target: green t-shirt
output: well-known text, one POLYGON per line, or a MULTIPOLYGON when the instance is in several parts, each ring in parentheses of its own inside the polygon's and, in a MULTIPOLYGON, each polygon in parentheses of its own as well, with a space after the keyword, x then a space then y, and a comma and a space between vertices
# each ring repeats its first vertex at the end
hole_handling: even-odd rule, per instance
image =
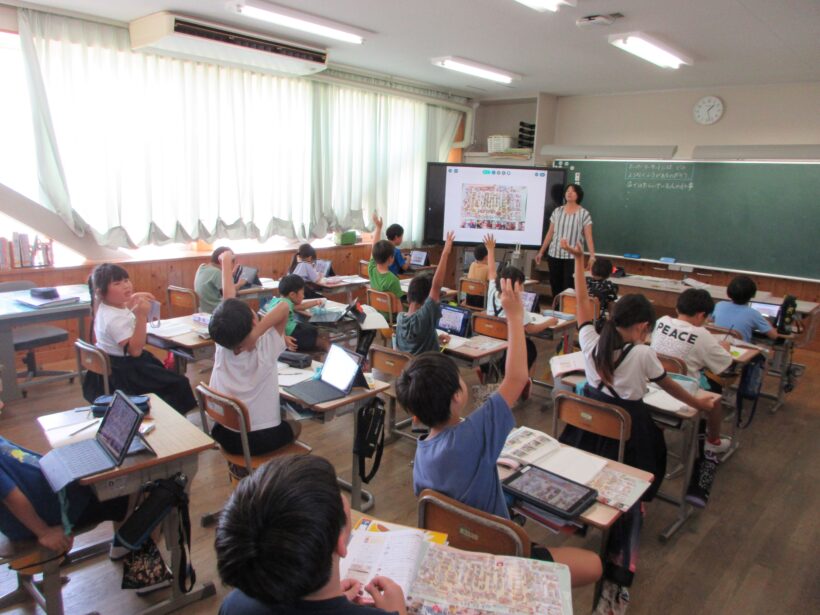
POLYGON ((379 272, 376 266, 375 260, 371 257, 368 266, 368 273, 370 281, 370 285, 374 290, 391 293, 400 299, 403 295, 399 279, 396 275, 391 272, 383 273, 379 272))
POLYGON ((194 288, 199 298, 200 305, 199 308, 201 312, 212 313, 222 300, 222 272, 220 268, 216 267, 209 263, 200 265, 195 275, 194 288))
POLYGON ((274 308, 279 303, 283 301, 288 304, 289 312, 288 320, 285 326, 285 335, 291 336, 297 325, 294 315, 294 304, 289 298, 275 297, 268 302, 263 311, 268 312, 274 308))

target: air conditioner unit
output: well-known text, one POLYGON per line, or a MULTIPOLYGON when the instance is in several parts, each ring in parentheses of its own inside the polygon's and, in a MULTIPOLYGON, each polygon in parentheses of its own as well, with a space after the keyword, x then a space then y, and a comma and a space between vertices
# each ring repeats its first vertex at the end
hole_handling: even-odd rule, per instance
POLYGON ((278 74, 303 75, 318 73, 327 67, 327 50, 308 47, 258 34, 168 12, 159 12, 136 20, 128 24, 132 50, 159 54, 187 60, 199 61, 278 74))

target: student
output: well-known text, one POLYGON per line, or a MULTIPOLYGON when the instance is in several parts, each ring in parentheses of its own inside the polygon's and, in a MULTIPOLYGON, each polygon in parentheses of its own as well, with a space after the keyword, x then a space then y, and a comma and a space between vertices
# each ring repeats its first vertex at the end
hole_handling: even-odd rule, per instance
MULTIPOLYGON (((593 314, 584 277, 584 255, 581 243, 571 246, 563 239, 560 247, 575 258, 574 276, 579 327, 579 339, 585 362, 586 384, 583 391, 587 397, 622 407, 632 418, 631 436, 625 447, 624 463, 651 472, 655 477, 651 487, 644 496, 644 502, 653 499, 663 481, 666 467, 666 447, 662 433, 652 420, 650 410, 642 400, 648 382, 654 382, 680 401, 707 414, 711 413, 720 400, 693 396, 667 375, 654 350, 643 343, 655 320, 652 304, 642 295, 631 294, 621 297, 614 306, 611 317, 605 322, 601 335, 597 333, 592 325, 593 314)), ((638 535, 641 522, 640 505, 636 504, 612 528, 607 548, 609 561, 605 564, 605 587, 597 612, 620 612, 625 609, 635 568, 638 535)), ((559 439, 563 442, 612 459, 617 458, 618 443, 614 440, 600 437, 568 425, 559 439)))
MULTIPOLYGON (((501 279, 499 300, 509 318, 505 376, 496 392, 481 406, 462 421, 461 417, 469 397, 466 384, 459 374, 457 364, 449 357, 439 352, 428 352, 414 357, 396 381, 396 393, 400 404, 431 430, 429 434, 418 441, 413 469, 414 492, 417 496, 424 488, 431 488, 477 509, 508 519, 510 515, 498 475, 496 463, 507 438, 515 423, 510 407, 516 402, 527 382, 523 306, 520 299, 521 285, 508 279, 501 279)), ((563 563, 569 566, 574 587, 595 582, 601 573, 600 560, 591 552, 579 549, 537 547, 534 551, 535 558, 563 563)))
POLYGON ((777 332, 761 313, 748 305, 749 301, 755 296, 757 289, 755 282, 746 275, 738 275, 730 282, 727 288, 727 294, 732 302, 721 302, 716 305, 713 316, 713 320, 717 326, 738 331, 746 342, 751 341, 753 333, 758 333, 772 339, 777 339, 777 332))
MULTIPOLYGON (((260 320, 251 308, 243 301, 233 298, 223 301, 213 313, 208 328, 210 336, 216 344, 214 363, 209 385, 218 392, 237 398, 244 403, 249 412, 248 441, 251 455, 260 455, 282 447, 297 439, 301 431, 300 423, 281 420, 278 383, 277 358, 286 348, 285 329, 289 316, 289 304, 285 301, 279 302, 260 320)), ((243 453, 240 433, 215 422, 211 435, 229 453, 239 455, 243 453)))
POLYGON ((320 333, 317 327, 307 322, 298 322, 295 317, 295 312, 299 311, 304 314, 304 310, 324 304, 326 299, 321 298, 305 300, 305 282, 301 277, 295 274, 288 274, 281 279, 278 287, 279 297, 274 297, 265 307, 266 312, 270 311, 281 302, 288 304, 289 314, 284 335, 294 337, 298 351, 307 352, 317 350, 325 352, 330 348, 329 341, 325 335, 320 333))
POLYGON ((289 269, 289 273, 298 275, 304 279, 307 285, 305 295, 307 299, 321 298, 323 296, 317 292, 312 285, 318 284, 325 277, 316 268, 316 260, 317 256, 316 251, 308 242, 300 245, 296 253, 293 258, 289 269))
POLYGON ((410 283, 407 295, 409 303, 408 311, 398 314, 396 328, 396 342, 398 350, 414 354, 439 350, 439 343, 448 344, 450 337, 445 333, 438 335, 436 328, 441 315, 440 304, 441 286, 454 239, 453 231, 447 233, 447 238, 438 264, 433 277, 426 273, 417 273, 410 283))
MULTIPOLYGON (((468 279, 486 282, 488 281, 488 268, 489 266, 487 257, 488 253, 486 246, 483 244, 478 244, 473 250, 475 260, 470 265, 467 276, 468 279)), ((472 307, 481 307, 484 297, 473 295, 466 295, 466 304, 472 307)), ((495 266, 493 261, 493 267, 495 266)))
POLYGON ((399 279, 390 269, 394 261, 395 246, 389 241, 380 239, 383 220, 374 213, 372 218, 375 226, 374 233, 374 241, 371 258, 368 264, 368 273, 371 288, 375 290, 390 293, 400 299, 404 296, 399 279))
MULTIPOLYGON (((19 446, 0 436, 0 532, 12 541, 36 540, 42 547, 61 554, 69 551, 73 544, 73 528, 85 528, 96 525, 104 521, 114 521, 116 530, 129 511, 129 496, 122 496, 100 503, 92 488, 80 485, 76 482, 69 484, 61 494, 54 493, 39 466, 40 455, 19 446)), ((109 554, 112 559, 118 559, 125 556, 127 552, 123 547, 112 545, 109 554)))
POLYGON ((388 226, 385 232, 387 240, 394 246, 393 253, 394 259, 389 268, 394 275, 399 276, 408 269, 409 265, 406 261, 400 249, 403 240, 404 228, 400 225, 395 223, 388 226))
MULTIPOLYGON (((155 300, 150 293, 133 291, 133 286, 125 269, 115 264, 102 264, 95 268, 89 281, 89 291, 94 305, 93 328, 96 339, 96 346, 109 355, 112 371, 109 380, 111 390, 119 389, 130 395, 154 393, 179 412, 185 414, 197 406, 188 379, 165 368, 160 361, 144 348, 147 335, 146 325, 151 303, 155 300)), ((102 376, 88 371, 83 383, 84 398, 90 402, 104 393, 102 376)))
POLYGON ((235 263, 234 254, 230 248, 224 246, 215 249, 212 254, 209 263, 200 265, 196 273, 194 283, 194 289, 199 298, 201 312, 212 313, 222 299, 236 297, 236 291, 248 282, 242 279, 235 283, 232 276, 238 267, 235 263))
MULTIPOLYGON (((497 274, 493 267, 488 270, 488 278, 487 313, 493 316, 505 318, 506 314, 500 301, 501 280, 509 280, 523 288, 525 277, 522 271, 514 267, 506 266, 497 274)), ((551 317, 546 319, 542 322, 537 324, 533 322, 532 312, 522 311, 522 318, 525 332, 530 335, 537 334, 556 324, 558 319, 551 317)), ((534 343, 530 338, 526 338, 526 349, 528 374, 532 368, 537 357, 537 350, 534 343)), ((488 252, 488 262, 494 262, 495 241, 493 235, 489 234, 483 239, 488 252)), ((531 380, 529 380, 522 394, 522 399, 528 399, 531 388, 531 380)), ((481 374, 478 379, 482 379, 481 374)))
POLYGON ((385 577, 377 576, 365 587, 353 579, 340 579, 340 559, 346 556, 351 530, 350 506, 347 500, 341 493, 333 466, 325 459, 315 455, 278 457, 263 465, 238 485, 220 514, 215 541, 218 571, 222 582, 235 588, 224 600, 219 611, 219 615, 294 615, 300 613, 323 613, 339 615, 406 615, 405 597, 399 585, 385 577), (356 604, 363 589, 371 597, 375 607, 356 604))
POLYGON ((586 282, 589 295, 598 299, 600 306, 600 317, 601 327, 607 316, 610 304, 618 300, 618 286, 612 282, 609 278, 612 272, 612 263, 609 259, 603 258, 601 259, 592 261, 591 272, 591 276, 586 277, 586 282))

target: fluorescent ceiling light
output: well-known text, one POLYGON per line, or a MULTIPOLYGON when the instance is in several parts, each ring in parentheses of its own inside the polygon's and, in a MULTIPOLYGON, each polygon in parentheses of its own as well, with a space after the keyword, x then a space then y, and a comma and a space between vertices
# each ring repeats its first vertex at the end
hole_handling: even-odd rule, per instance
POLYGON ((610 35, 609 42, 613 45, 661 67, 676 69, 682 64, 692 65, 692 59, 673 49, 661 42, 641 32, 630 32, 630 33, 610 35))
POLYGON ((540 12, 548 11, 557 12, 561 5, 566 5, 574 7, 577 6, 577 0, 515 0, 518 2, 530 8, 540 12))
POLYGON ((349 26, 297 11, 265 2, 258 2, 254 0, 248 0, 240 3, 229 4, 229 8, 244 16, 289 28, 349 43, 362 44, 364 40, 365 31, 355 29, 349 26))
POLYGON ((509 84, 514 80, 518 80, 522 76, 501 70, 457 57, 448 57, 450 56, 431 59, 434 65, 446 68, 503 84, 509 84))

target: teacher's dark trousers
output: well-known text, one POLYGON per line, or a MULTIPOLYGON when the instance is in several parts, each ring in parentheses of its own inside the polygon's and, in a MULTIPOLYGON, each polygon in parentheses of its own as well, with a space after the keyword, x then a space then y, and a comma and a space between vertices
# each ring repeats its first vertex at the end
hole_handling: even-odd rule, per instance
POLYGON ((553 300, 563 291, 574 286, 574 259, 561 259, 548 256, 548 263, 551 289, 553 300))

